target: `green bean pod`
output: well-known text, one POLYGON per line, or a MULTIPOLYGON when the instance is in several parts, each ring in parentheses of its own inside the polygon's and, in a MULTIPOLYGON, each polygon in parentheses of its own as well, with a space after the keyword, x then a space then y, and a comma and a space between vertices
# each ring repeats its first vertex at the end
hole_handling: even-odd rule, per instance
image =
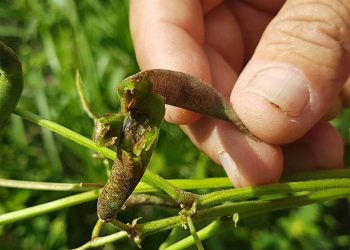
POLYGON ((3 128, 7 120, 10 115, 14 110, 18 102, 23 90, 23 74, 21 62, 13 50, 1 42, 0 43, 0 133, 3 128))

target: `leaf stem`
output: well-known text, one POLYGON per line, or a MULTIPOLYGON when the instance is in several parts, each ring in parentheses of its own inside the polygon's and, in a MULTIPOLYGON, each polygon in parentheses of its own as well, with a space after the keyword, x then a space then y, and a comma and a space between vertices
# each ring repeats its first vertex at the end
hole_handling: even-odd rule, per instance
POLYGON ((341 178, 339 179, 330 179, 318 180, 306 181, 283 183, 279 183, 266 185, 255 187, 250 187, 224 190, 213 192, 201 196, 198 202, 199 206, 207 207, 215 205, 221 203, 225 201, 237 201, 259 197, 266 195, 277 194, 285 194, 298 192, 305 191, 314 191, 332 188, 350 188, 350 178, 341 178))
POLYGON ((0 187, 17 188, 26 189, 37 190, 58 191, 84 191, 97 189, 99 187, 103 187, 103 185, 94 183, 64 183, 44 182, 26 181, 18 180, 4 179, 0 178, 0 187))
POLYGON ((124 223, 116 219, 113 219, 110 221, 112 225, 113 225, 120 230, 126 231, 126 232, 130 233, 131 227, 124 223))
POLYGON ((90 118, 95 122, 96 118, 97 120, 96 116, 90 107, 90 105, 86 98, 84 94, 83 85, 79 70, 76 70, 76 74, 75 79, 76 87, 83 109, 89 117, 90 118))
POLYGON ((181 205, 182 204, 186 205, 187 206, 191 206, 193 202, 199 198, 199 196, 190 192, 185 191, 179 188, 170 182, 155 174, 148 170, 146 170, 144 177, 143 177, 145 181, 150 183, 161 188, 163 190, 171 197, 181 205))
MULTIPOLYGON (((103 184, 95 183, 62 183, 48 182, 26 181, 20 180, 6 179, 0 178, 0 187, 17 188, 35 190, 60 191, 82 191, 93 190, 98 188, 103 187, 103 184)), ((187 179, 167 179, 167 181, 184 190, 209 189, 214 189, 228 187, 233 187, 227 177, 219 177, 217 178, 209 178, 193 180, 187 179)), ((156 187, 151 184, 148 184, 144 182, 140 182, 133 193, 149 193, 160 192, 162 189, 156 187)))
MULTIPOLYGON (((221 223, 221 219, 216 219, 208 225, 199 231, 197 233, 200 240, 204 240, 215 234, 220 231, 222 222, 221 223)), ((194 244, 194 239, 191 235, 171 245, 164 249, 165 250, 179 250, 187 248, 194 244)), ((228 227, 224 227, 225 230, 228 227)))
POLYGON ((102 220, 98 219, 94 227, 92 232, 91 237, 92 240, 98 237, 100 233, 102 227, 104 223, 102 220))
POLYGON ((204 248, 198 235, 193 222, 191 216, 187 216, 187 223, 189 227, 190 231, 196 245, 198 250, 204 250, 204 248))
POLYGON ((38 125, 46 128, 66 138, 92 150, 101 154, 110 159, 114 160, 115 156, 115 152, 112 150, 105 147, 98 146, 95 142, 69 129, 63 126, 49 120, 43 118, 31 112, 21 108, 17 106, 14 113, 31 122, 38 125))
POLYGON ((90 191, 74 195, 53 201, 46 203, 30 207, 20 210, 0 215, 0 224, 7 224, 15 222, 36 216, 44 214, 50 212, 58 210, 72 206, 94 200, 98 197, 98 190, 90 191))
POLYGON ((305 205, 315 203, 323 202, 327 200, 343 198, 349 196, 350 196, 350 188, 332 188, 324 190, 313 192, 309 194, 305 195, 298 195, 290 197, 287 197, 270 200, 263 200, 245 201, 228 204, 221 205, 201 210, 193 216, 193 219, 202 219, 219 216, 229 216, 235 213, 239 214, 240 219, 254 215, 265 213, 278 210, 291 208, 305 205))
POLYGON ((101 246, 103 246, 109 243, 125 238, 129 235, 128 234, 126 231, 120 231, 118 232, 107 236, 101 237, 99 237, 92 240, 77 248, 74 248, 74 250, 83 250, 91 248, 95 248, 101 246))

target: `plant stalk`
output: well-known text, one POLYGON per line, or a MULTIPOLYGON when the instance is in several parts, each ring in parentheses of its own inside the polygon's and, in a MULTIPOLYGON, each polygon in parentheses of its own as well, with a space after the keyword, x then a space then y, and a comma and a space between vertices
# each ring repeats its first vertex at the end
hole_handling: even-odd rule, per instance
POLYGON ((97 199, 99 193, 97 189, 92 191, 90 191, 74 195, 43 204, 30 207, 20 210, 0 215, 0 225, 5 224, 13 223, 19 221, 29 218, 47 213, 83 203, 97 199))
MULTIPOLYGON (((240 219, 273 211, 293 208, 313 203, 317 203, 335 199, 344 198, 350 196, 350 188, 338 188, 336 189, 331 189, 319 191, 306 195, 275 199, 276 200, 268 200, 248 201, 222 205, 198 211, 193 217, 194 221, 225 216, 229 216, 235 213, 239 213, 240 219)), ((146 223, 139 225, 140 231, 143 237, 176 227, 181 225, 181 216, 174 216, 172 217, 166 218, 146 223)), ((87 249, 91 247, 99 247, 126 237, 127 233, 125 231, 125 235, 119 235, 118 233, 103 237, 96 238, 96 239, 85 244, 77 249, 87 249)))

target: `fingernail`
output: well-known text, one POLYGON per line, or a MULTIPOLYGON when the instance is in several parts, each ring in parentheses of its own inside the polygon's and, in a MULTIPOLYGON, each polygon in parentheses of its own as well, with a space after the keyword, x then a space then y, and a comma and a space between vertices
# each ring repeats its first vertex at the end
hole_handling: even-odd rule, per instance
POLYGON ((275 67, 266 69, 258 73, 247 85, 246 91, 256 94, 265 98, 270 102, 279 107, 284 112, 293 117, 300 115, 305 107, 309 103, 310 93, 308 87, 308 83, 305 77, 302 73, 297 71, 297 70, 285 67, 275 67))
POLYGON ((240 181, 239 174, 238 172, 237 165, 230 155, 226 152, 225 151, 221 151, 220 153, 219 151, 218 158, 220 163, 225 170, 226 173, 229 178, 234 186, 237 187, 241 186, 240 181))

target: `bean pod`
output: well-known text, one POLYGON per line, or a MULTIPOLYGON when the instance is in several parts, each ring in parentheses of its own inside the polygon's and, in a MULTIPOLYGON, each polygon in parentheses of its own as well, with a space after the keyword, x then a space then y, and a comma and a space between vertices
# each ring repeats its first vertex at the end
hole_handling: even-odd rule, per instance
POLYGON ((7 120, 10 115, 14 110, 18 102, 23 90, 23 75, 21 62, 13 50, 1 42, 0 43, 0 133, 3 128, 7 120))

